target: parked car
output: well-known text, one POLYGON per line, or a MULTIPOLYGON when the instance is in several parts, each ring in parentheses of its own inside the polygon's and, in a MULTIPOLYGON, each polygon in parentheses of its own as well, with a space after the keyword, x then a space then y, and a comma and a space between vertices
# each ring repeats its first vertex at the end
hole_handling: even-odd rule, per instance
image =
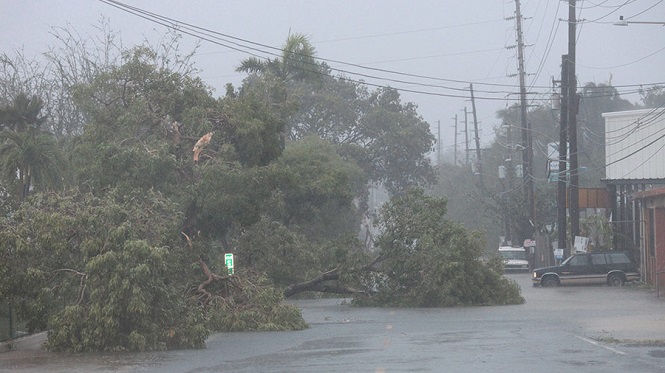
POLYGON ((563 285, 604 284, 611 286, 621 286, 626 282, 637 281, 640 277, 639 272, 637 267, 625 252, 612 251, 605 252, 579 253, 571 256, 558 266, 546 267, 533 270, 532 275, 532 281, 534 286, 551 287, 563 285))
POLYGON ((529 263, 526 257, 526 250, 522 247, 501 246, 498 250, 498 254, 500 255, 503 260, 504 267, 504 271, 508 272, 511 271, 522 271, 529 272, 529 263))

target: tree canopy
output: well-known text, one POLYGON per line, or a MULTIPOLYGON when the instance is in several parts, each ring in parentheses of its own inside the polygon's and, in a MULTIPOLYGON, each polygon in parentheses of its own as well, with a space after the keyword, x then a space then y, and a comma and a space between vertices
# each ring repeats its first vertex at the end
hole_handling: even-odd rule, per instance
MULTIPOLYGON (((2 168, 3 215, 0 221, 0 275, 0 297, 10 302, 31 330, 48 330, 48 348, 61 351, 140 350, 202 347, 210 332, 230 330, 297 330, 307 327, 297 307, 282 303, 282 298, 312 291, 354 296, 359 304, 378 305, 443 306, 520 303, 517 285, 502 280, 500 264, 479 261, 483 239, 446 218, 446 201, 424 195, 421 188, 434 180, 428 156, 434 138, 413 103, 403 103, 398 91, 385 86, 373 92, 341 76, 333 76, 325 64, 316 61, 315 50, 307 38, 297 34, 288 38, 281 59, 241 61, 240 70, 249 73, 240 88, 228 87, 225 97, 215 98, 203 80, 192 76, 188 58, 177 55, 175 46, 135 46, 80 74, 69 75, 66 92, 69 114, 56 119, 44 114, 40 95, 62 94, 61 85, 53 92, 30 92, 1 107, 0 164, 2 168), (383 232, 372 248, 357 239, 361 220, 367 217, 369 188, 383 184, 393 198, 377 219, 383 232), (225 254, 234 254, 236 269, 231 274, 224 261, 225 254), (65 117, 73 118, 72 127, 63 126, 65 117)), ((61 48, 70 53, 86 43, 61 48)))
POLYGON ((362 304, 378 304, 396 306, 436 307, 447 306, 518 304, 524 301, 516 284, 502 275, 501 263, 492 262, 486 263, 479 259, 486 248, 479 232, 468 231, 461 225, 445 218, 447 200, 439 197, 426 196, 422 190, 415 189, 397 198, 393 199, 382 208, 379 223, 383 229, 377 240, 378 253, 374 265, 376 269, 368 280, 377 295, 357 299, 362 304))

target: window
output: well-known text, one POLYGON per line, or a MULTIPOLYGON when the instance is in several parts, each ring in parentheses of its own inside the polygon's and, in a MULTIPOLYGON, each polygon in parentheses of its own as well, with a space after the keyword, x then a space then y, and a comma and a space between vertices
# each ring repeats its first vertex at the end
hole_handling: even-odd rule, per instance
POLYGON ((623 264, 630 263, 630 260, 626 254, 622 253, 611 253, 607 255, 610 257, 610 262, 614 264, 623 264))
POLYGON ((585 255, 577 255, 571 258, 570 265, 573 266, 584 266, 588 265, 588 257, 585 255))
POLYGON ((607 262, 605 254, 591 254, 592 263, 595 265, 602 265, 607 264, 607 262))

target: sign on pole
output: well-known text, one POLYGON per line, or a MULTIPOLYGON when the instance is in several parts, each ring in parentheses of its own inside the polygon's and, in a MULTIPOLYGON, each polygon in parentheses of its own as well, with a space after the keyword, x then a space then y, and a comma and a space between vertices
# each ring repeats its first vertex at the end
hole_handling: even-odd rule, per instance
POLYGON ((589 238, 587 237, 575 236, 575 240, 574 245, 576 253, 577 252, 586 252, 589 241, 589 238))
POLYGON ((234 263, 233 254, 231 253, 226 253, 225 256, 225 266, 226 266, 228 270, 228 274, 230 274, 230 275, 234 273, 234 263))
POLYGON ((557 249, 559 248, 555 249, 554 250, 554 255, 555 259, 560 260, 562 260, 563 259, 564 251, 563 249, 557 249))

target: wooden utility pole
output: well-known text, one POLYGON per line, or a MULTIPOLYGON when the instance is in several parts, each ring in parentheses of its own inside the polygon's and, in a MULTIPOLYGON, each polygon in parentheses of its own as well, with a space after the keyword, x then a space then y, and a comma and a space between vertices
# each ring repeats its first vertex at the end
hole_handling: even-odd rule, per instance
POLYGON ((569 92, 568 97, 568 130, 570 153, 570 173, 569 196, 569 205, 571 224, 571 242, 574 243, 575 237, 579 235, 579 172, 578 157, 577 134, 577 122, 576 118, 578 111, 578 99, 576 91, 576 0, 569 0, 568 42, 568 88, 569 92))
POLYGON ((524 44, 522 34, 522 17, 520 7, 520 1, 516 0, 516 24, 519 73, 520 93, 520 120, 522 137, 523 155, 523 172, 525 196, 529 204, 529 213, 532 233, 535 233, 536 221, 536 214, 534 184, 532 174, 532 160, 533 154, 531 136, 531 132, 528 127, 527 118, 526 86, 525 79, 526 76, 524 64, 524 44))
POLYGON ((570 236, 570 242, 574 245, 574 239, 579 233, 579 173, 577 139, 577 124, 576 117, 578 110, 578 98, 576 92, 576 57, 575 53, 576 45, 576 0, 568 0, 569 13, 568 28, 568 54, 562 56, 561 99, 559 159, 559 181, 557 185, 557 193, 558 215, 557 223, 558 237, 558 249, 562 250, 564 258, 571 255, 567 242, 567 228, 566 205, 568 205, 571 223, 570 236), (570 185, 566 186, 566 170, 570 171, 570 185), (566 163, 568 152, 570 165, 566 163))
POLYGON ((567 250, 567 233, 566 200, 567 195, 566 176, 567 168, 568 138, 567 134, 568 124, 568 92, 569 76, 568 72, 569 68, 569 60, 567 55, 562 55, 561 87, 560 123, 559 140, 559 166, 557 188, 557 237, 558 243, 557 248, 562 252, 565 259, 570 254, 567 250))
POLYGON ((468 126, 468 116, 467 109, 465 106, 464 111, 464 115, 465 135, 465 143, 466 163, 464 164, 468 165, 470 160, 469 153, 469 147, 468 126))
POLYGON ((479 184, 481 188, 484 188, 482 169, 482 162, 481 150, 480 146, 479 133, 474 95, 473 86, 474 85, 470 84, 470 91, 472 107, 472 112, 474 125, 475 137, 476 156, 477 168, 479 179, 479 184))

